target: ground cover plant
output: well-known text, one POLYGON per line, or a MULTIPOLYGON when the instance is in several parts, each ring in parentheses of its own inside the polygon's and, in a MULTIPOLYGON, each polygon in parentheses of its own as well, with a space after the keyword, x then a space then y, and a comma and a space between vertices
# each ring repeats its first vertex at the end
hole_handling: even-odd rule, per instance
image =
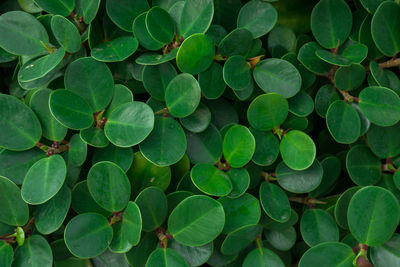
POLYGON ((366 0, 148 0, 6 0, 0 6, 0 267, 28 267, 132 266, 137 267, 239 266, 250 267, 333 267, 362 266, 391 267, 400 266, 400 237, 398 228, 400 217, 400 87, 398 54, 400 50, 400 1, 366 0))

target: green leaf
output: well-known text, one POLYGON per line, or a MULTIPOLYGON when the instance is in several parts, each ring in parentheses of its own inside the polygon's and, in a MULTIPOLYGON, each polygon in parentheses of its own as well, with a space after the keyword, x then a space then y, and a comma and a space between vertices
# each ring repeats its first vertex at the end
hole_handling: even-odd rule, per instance
POLYGON ((387 158, 394 157, 400 154, 400 142, 399 135, 400 131, 399 130, 400 124, 398 123, 394 125, 389 127, 380 127, 372 124, 367 133, 368 144, 372 152, 380 158, 387 158))
POLYGON ((168 166, 177 163, 183 156, 186 150, 186 138, 183 130, 179 123, 175 120, 170 117, 166 117, 156 116, 155 121, 154 128, 148 137, 144 141, 140 143, 140 150, 144 157, 155 164, 159 166, 168 166))
POLYGON ((49 37, 43 25, 32 15, 22 11, 11 11, 0 15, 0 34, 2 37, 0 41, 0 47, 11 54, 20 55, 37 55, 46 52, 45 48, 41 42, 48 44, 49 42, 49 37))
POLYGON ((366 88, 362 90, 359 96, 359 106, 362 113, 369 120, 376 125, 385 127, 395 125, 400 119, 400 99, 398 95, 394 92, 388 88, 375 86, 371 86, 366 88))
POLYGON ((290 62, 283 60, 275 58, 271 58, 264 60, 260 61, 256 66, 253 73, 254 78, 259 87, 264 91, 268 93, 276 93, 281 94, 284 98, 289 98, 297 94, 301 87, 301 77, 299 72, 290 62))
POLYGON ((400 210, 398 201, 394 195, 389 191, 383 188, 374 186, 367 186, 357 191, 351 199, 348 209, 348 223, 350 231, 359 242, 373 247, 381 245, 391 238, 399 222, 400 216, 400 210))
POLYGON ((322 49, 321 50, 317 50, 315 53, 317 57, 318 57, 322 60, 330 64, 339 66, 346 67, 350 66, 352 63, 350 60, 345 57, 341 55, 335 54, 326 50, 322 49))
POLYGON ((104 130, 100 129, 96 127, 93 126, 91 127, 80 131, 80 138, 86 143, 91 146, 101 148, 108 146, 109 142, 109 141, 105 135, 104 130))
POLYGON ((54 15, 51 20, 51 28, 54 35, 59 44, 69 53, 75 53, 79 51, 81 47, 81 41, 80 34, 78 30, 74 24, 64 17, 59 15, 54 15))
POLYGON ((218 46, 218 51, 222 56, 230 57, 236 55, 240 55, 245 56, 251 47, 253 40, 253 36, 251 32, 247 29, 243 28, 237 28, 224 37, 221 41, 218 46))
POLYGON ((71 0, 34 0, 35 3, 44 10, 50 13, 64 16, 68 16, 74 10, 75 6, 75 1, 71 0))
POLYGON ((212 0, 186 0, 182 11, 182 15, 180 19, 179 24, 180 34, 185 38, 197 33, 205 33, 209 27, 213 18, 214 12, 214 4, 212 0))
POLYGON ((292 130, 284 135, 280 144, 280 153, 283 160, 287 166, 294 170, 305 170, 313 164, 315 158, 316 152, 316 148, 314 143, 312 139, 308 135, 301 131, 296 130, 292 130))
POLYGON ((177 47, 170 52, 166 54, 161 55, 156 53, 145 53, 138 57, 135 62, 138 64, 143 65, 156 65, 164 63, 172 60, 176 58, 178 51, 177 47))
POLYGON ((370 13, 373 14, 375 13, 378 7, 381 3, 385 1, 386 0, 360 0, 361 5, 370 13))
POLYGON ((143 267, 146 262, 149 256, 156 248, 158 242, 157 241, 157 236, 153 233, 143 233, 143 237, 142 237, 140 242, 137 246, 132 248, 130 251, 125 254, 127 261, 134 267, 143 267))
POLYGON ((248 172, 245 168, 238 168, 240 169, 231 168, 227 173, 232 184, 232 189, 228 196, 228 197, 233 198, 237 198, 241 196, 245 193, 248 188, 250 184, 250 176, 248 172))
POLYGON ((363 145, 358 145, 351 148, 346 157, 346 167, 350 177, 355 184, 364 186, 371 185, 376 183, 380 180, 381 176, 381 164, 380 159, 375 156, 367 146, 363 145))
POLYGON ((149 9, 148 1, 144 0, 137 0, 133 6, 130 0, 106 0, 106 10, 107 14, 114 23, 119 27, 125 31, 132 32, 132 25, 136 17, 140 14, 149 9))
POLYGON ((335 242, 339 241, 339 230, 334 220, 328 212, 324 210, 320 209, 309 209, 304 212, 300 222, 300 231, 304 241, 310 246, 313 247, 319 244, 327 242, 335 242))
POLYGON ((31 82, 40 78, 42 78, 47 74, 58 66, 61 62, 65 55, 65 51, 63 48, 59 48, 52 53, 34 60, 28 61, 23 65, 18 73, 18 81, 21 83, 31 82))
POLYGON ((67 161, 69 166, 80 166, 85 162, 87 155, 87 147, 86 143, 82 140, 78 134, 76 134, 71 137, 69 144, 68 155, 68 161, 67 161))
POLYGON ((122 231, 123 235, 127 238, 129 243, 134 246, 136 246, 139 242, 141 237, 142 223, 142 219, 139 207, 138 206, 135 202, 130 201, 124 211, 122 221, 122 231))
POLYGON ((321 183, 316 189, 311 192, 310 191, 310 196, 313 197, 319 197, 325 195, 331 191, 335 187, 337 179, 338 179, 341 173, 341 162, 338 157, 332 156, 328 156, 324 158, 320 162, 323 168, 323 177, 321 183))
POLYGON ((334 213, 335 219, 338 225, 342 228, 347 230, 349 229, 347 217, 348 215, 348 208, 350 201, 353 196, 361 187, 362 186, 354 186, 356 187, 351 187, 344 191, 338 199, 335 206, 334 213))
POLYGON ((391 266, 395 266, 399 264, 400 264, 400 253, 399 248, 400 238, 399 234, 394 234, 390 240, 389 240, 381 246, 371 248, 370 256, 373 264, 377 267, 391 266))
POLYGON ((114 87, 114 92, 112 100, 106 111, 103 116, 106 117, 110 114, 112 110, 113 110, 120 105, 127 103, 133 102, 133 94, 131 90, 127 87, 121 84, 116 84, 114 87))
POLYGON ((296 235, 296 230, 292 226, 282 230, 267 230, 263 233, 267 241, 275 248, 281 251, 287 251, 291 249, 294 245, 296 243, 297 233, 296 235))
POLYGON ((177 117, 186 117, 193 113, 199 104, 200 103, 201 91, 200 87, 196 79, 191 75, 187 73, 183 73, 176 76, 171 80, 166 88, 165 93, 165 99, 166 105, 168 109, 172 116, 177 117))
POLYGON ((360 118, 355 108, 341 100, 335 100, 329 107, 327 111, 326 117, 326 121, 328 129, 335 141, 339 143, 345 144, 349 144, 353 143, 357 140, 360 135, 360 129, 361 127, 360 118))
POLYGON ((177 72, 171 63, 164 63, 157 65, 148 65, 143 68, 143 72, 142 77, 143 81, 143 85, 147 92, 153 97, 158 100, 163 101, 165 100, 165 92, 168 85, 173 78, 177 76, 177 72))
POLYGON ((331 65, 317 57, 316 52, 320 50, 321 48, 317 43, 313 42, 308 42, 301 47, 298 53, 297 59, 303 64, 303 66, 313 73, 322 74, 329 72, 331 68, 331 65))
POLYGON ((95 18, 99 8, 101 0, 93 0, 95 1, 89 0, 76 0, 75 5, 76 3, 76 13, 82 16, 83 20, 86 24, 90 24, 95 18))
POLYGON ((284 97, 279 94, 275 93, 271 93, 265 94, 259 96, 252 101, 247 111, 247 118, 251 126, 256 129, 262 131, 266 131, 270 130, 284 122, 287 116, 288 112, 288 103, 284 97))
POLYGON ((50 111, 49 104, 49 98, 52 91, 49 89, 44 88, 37 91, 33 94, 29 103, 30 108, 31 108, 38 118, 42 127, 42 135, 46 138, 50 140, 57 141, 62 141, 66 135, 68 128, 64 126, 56 120, 53 116, 50 111))
POLYGON ((349 35, 351 30, 352 24, 352 14, 350 8, 344 0, 322 0, 314 6, 311 16, 311 29, 314 36, 321 46, 330 49, 343 44, 349 35))
POLYGON ((312 191, 318 187, 322 180, 323 173, 323 169, 318 160, 314 160, 313 164, 308 168, 304 170, 294 170, 289 167, 283 162, 279 163, 276 169, 276 173, 278 180, 279 185, 289 192, 298 193, 306 193, 312 191))
POLYGON ((127 173, 128 176, 131 182, 132 190, 132 195, 137 196, 144 188, 151 186, 157 187, 164 191, 166 190, 170 183, 171 179, 171 171, 169 166, 161 167, 156 165, 151 162, 144 157, 141 152, 136 152, 133 159, 132 166, 127 173))
POLYGON ((249 253, 247 255, 243 263, 243 267, 262 266, 267 266, 282 267, 286 266, 284 264, 278 255, 277 255, 272 251, 266 248, 255 248, 249 253))
POLYGON ((110 142, 119 147, 127 147, 135 145, 143 141, 150 133, 153 129, 154 125, 154 114, 151 108, 143 102, 133 102, 131 103, 126 103, 115 108, 111 113, 107 119, 107 122, 104 128, 104 132, 110 142))
POLYGON ((65 228, 64 239, 67 247, 72 254, 80 258, 92 258, 97 256, 104 252, 108 247, 112 239, 113 235, 112 227, 108 223, 107 219, 102 215, 95 213, 83 213, 71 219, 65 228))
POLYGON ((163 191, 156 187, 148 187, 141 192, 137 197, 135 201, 139 208, 142 218, 142 230, 148 232, 153 231, 162 224, 165 220, 167 216, 168 207, 167 206, 167 200, 165 195, 163 191))
POLYGON ((244 28, 250 31, 254 38, 258 38, 268 33, 275 25, 277 21, 278 17, 278 13, 274 7, 270 4, 262 1, 250 1, 243 6, 238 14, 237 23, 237 28, 244 28))
POLYGON ((233 199, 229 197, 223 197, 217 200, 222 204, 225 214, 225 224, 223 229, 223 233, 229 233, 243 226, 256 224, 260 221, 261 211, 260 205, 258 199, 250 194, 246 193, 241 196, 241 197, 233 199))
POLYGON ((71 194, 70 190, 67 186, 63 186, 57 194, 48 201, 42 205, 38 206, 35 212, 35 226, 38 231, 43 234, 47 235, 54 232, 59 229, 66 217, 70 207, 71 203, 71 194))
POLYGON ((368 47, 365 45, 360 43, 356 43, 346 47, 342 52, 341 55, 345 57, 351 61, 353 63, 359 64, 360 63, 367 57, 368 51, 368 47))
POLYGON ((190 175, 193 183, 198 189, 206 194, 214 196, 225 196, 229 194, 232 190, 232 184, 229 178, 225 173, 218 169, 214 166, 207 164, 197 164, 192 167, 190 175))
POLYGON ((2 266, 7 267, 11 267, 14 255, 13 249, 11 245, 2 240, 0 242, 0 262, 2 266))
POLYGON ((223 93, 226 87, 225 80, 224 82, 223 75, 223 69, 220 64, 214 62, 208 69, 198 74, 198 81, 202 92, 206 99, 216 99, 220 97, 223 93))
POLYGON ((247 225, 237 229, 229 233, 223 242, 221 248, 221 253, 227 255, 231 255, 241 251, 253 242, 262 231, 262 226, 257 224, 255 225, 247 225))
POLYGON ((174 37, 175 29, 174 21, 167 11, 159 7, 152 7, 147 13, 145 18, 145 22, 148 32, 153 39, 164 44, 170 43, 174 37))
POLYGON ((244 90, 248 87, 253 85, 253 81, 251 75, 250 67, 244 57, 239 55, 235 55, 237 56, 232 56, 228 58, 224 65, 223 70, 223 77, 226 84, 233 89, 239 91, 244 90))
POLYGON ((57 194, 57 193, 61 188, 64 183, 66 175, 66 165, 64 159, 59 155, 55 155, 38 160, 31 168, 30 168, 25 177, 21 190, 21 195, 24 201, 32 205, 36 205, 41 204, 47 201, 57 194), (41 186, 37 187, 39 183, 41 186))
POLYGON ((299 267, 318 266, 322 266, 326 265, 332 267, 353 267, 353 261, 356 256, 353 252, 351 247, 343 243, 335 242, 326 242, 313 247, 309 249, 305 252, 301 258, 299 263, 299 267))
POLYGON ((301 117, 305 117, 309 115, 313 112, 314 108, 314 103, 312 98, 309 94, 304 92, 305 91, 299 91, 296 95, 288 99, 289 109, 290 112, 295 115, 301 117))
POLYGON ((168 246, 173 249, 179 252, 179 253, 186 261, 190 266, 200 266, 206 262, 210 257, 213 251, 213 244, 212 242, 208 243, 205 245, 197 247, 191 247, 183 245, 179 243, 172 239, 168 241, 168 246))
POLYGON ((362 85, 363 81, 365 80, 366 72, 364 66, 363 66, 359 64, 352 64, 351 66, 347 67, 340 67, 335 73, 334 77, 335 85, 336 85, 338 89, 347 91, 355 89, 362 85))
POLYGON ((61 90, 56 90, 51 93, 49 99, 49 107, 51 113, 57 121, 66 127, 77 130, 90 128, 94 121, 93 115, 93 111, 90 105, 80 96, 72 91, 68 90, 60 89, 61 90))
POLYGON ((271 183, 263 182, 260 187, 259 194, 259 198, 263 209, 268 216, 274 220, 281 223, 287 222, 290 219, 291 211, 290 203, 288 198, 284 191, 278 186, 271 183))
MULTIPOLYGON (((198 74, 208 69, 213 62, 215 51, 214 45, 212 40, 206 35, 201 33, 197 33, 189 36, 190 37, 186 38, 180 46, 176 56, 176 63, 179 69, 183 72, 193 74, 198 74)), ((185 3, 189 3, 194 2, 189 0, 185 3)), ((208 0, 200 0, 203 1, 210 1, 208 0)))
POLYGON ((320 87, 315 97, 315 109, 318 115, 324 118, 326 117, 326 114, 328 109, 331 104, 337 100, 339 100, 339 97, 335 90, 333 86, 329 84, 323 85, 325 86, 320 87))
POLYGON ((74 211, 75 211, 79 214, 83 213, 92 212, 98 213, 107 216, 111 215, 111 212, 107 211, 98 205, 94 200, 90 194, 87 185, 87 180, 83 180, 83 181, 77 183, 74 187, 72 191, 72 198, 71 205, 74 211))
POLYGON ((146 18, 147 12, 144 12, 136 17, 133 23, 133 34, 135 38, 139 41, 140 45, 149 50, 153 50, 155 51, 161 49, 163 45, 163 43, 156 40, 151 36, 146 26, 146 18))
POLYGON ((92 160, 92 164, 99 163, 97 162, 104 161, 108 161, 112 162, 116 164, 123 170, 126 172, 131 166, 133 159, 133 152, 131 148, 121 148, 111 144, 104 148, 102 148, 96 149, 93 154, 92 160))
POLYGON ((202 103, 200 101, 199 105, 194 112, 190 115, 184 118, 180 118, 179 120, 183 127, 193 133, 198 133, 202 132, 206 130, 210 124, 211 120, 211 113, 208 107, 202 103))
POLYGON ((162 248, 158 248, 151 253, 146 263, 145 267, 155 267, 159 266, 172 267, 189 267, 189 266, 185 260, 178 252, 173 249, 168 248, 164 249, 162 248))
POLYGON ((202 163, 215 164, 219 159, 222 155, 222 138, 219 132, 216 127, 212 124, 210 124, 207 129, 200 133, 193 133, 186 131, 187 147, 186 153, 192 163, 202 163))
POLYGON ((174 239, 181 244, 189 246, 201 246, 207 244, 218 236, 221 232, 224 226, 225 220, 225 214, 222 205, 218 202, 207 196, 196 195, 187 198, 180 203, 172 212, 168 220, 168 232, 173 235, 174 239))
POLYGON ((13 266, 19 267, 30 266, 36 266, 51 267, 53 263, 53 258, 52 251, 48 243, 45 238, 39 235, 34 235, 27 239, 26 239, 23 246, 17 248, 15 252, 13 266))
POLYGON ((377 48, 385 55, 390 57, 396 55, 400 50, 400 30, 397 26, 400 22, 400 7, 397 3, 390 1, 385 1, 384 3, 380 4, 372 18, 371 27, 371 34, 377 48))
POLYGON ((85 57, 87 58, 80 58, 69 64, 65 72, 64 80, 65 88, 74 92, 86 100, 90 105, 94 111, 101 111, 109 104, 112 98, 114 85, 112 74, 111 72, 105 63, 99 62, 91 58, 85 57))
POLYGON ((228 130, 224 137, 223 146, 223 153, 225 158, 229 165, 235 168, 241 167, 248 163, 251 159, 254 153, 255 149, 255 140, 253 136, 247 127, 240 125, 235 125, 228 130))
POLYGON ((106 161, 102 161, 93 165, 89 171, 87 181, 89 191, 94 200, 102 207, 107 210, 113 212, 118 212, 125 208, 130 198, 131 188, 128 178, 122 169, 114 163, 106 161))
POLYGON ((1 206, 0 215, 0 222, 15 226, 22 226, 26 224, 29 218, 29 211, 28 206, 21 197, 20 189, 11 181, 5 177, 0 176, 0 192, 1 190, 0 199, 1 206))
POLYGON ((127 36, 122 36, 101 44, 95 47, 91 50, 91 54, 92 58, 102 62, 117 62, 125 60, 129 57, 137 50, 138 46, 138 40, 133 37, 127 36))
POLYGON ((18 151, 22 150, 26 150, 34 147, 41 137, 42 131, 39 121, 30 108, 25 105, 15 97, 10 95, 0 94, 0 114, 3 114, 0 118, 0 127, 3 131, 0 131, 0 146, 9 150, 14 150, 18 151))

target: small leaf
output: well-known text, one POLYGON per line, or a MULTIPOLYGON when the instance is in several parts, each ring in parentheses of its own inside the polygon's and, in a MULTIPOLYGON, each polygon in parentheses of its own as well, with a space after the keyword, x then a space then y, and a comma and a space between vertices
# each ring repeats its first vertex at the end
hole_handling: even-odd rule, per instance
POLYGON ((262 208, 269 217, 281 223, 283 223, 289 220, 291 213, 291 209, 288 197, 285 193, 280 187, 276 185, 271 183, 263 182, 260 187, 259 196, 262 208))
POLYGON ((182 11, 182 15, 180 19, 179 24, 180 33, 185 39, 194 34, 199 33, 205 33, 209 27, 213 18, 214 12, 214 2, 211 0, 186 0, 182 11))
POLYGON ((0 192, 1 190, 0 199, 1 206, 0 215, 0 221, 9 225, 16 226, 22 226, 26 224, 29 218, 29 211, 28 206, 21 197, 20 189, 11 181, 5 177, 0 176, 0 192))
POLYGON ((25 240, 24 245, 18 248, 15 252, 13 266, 20 267, 32 265, 30 266, 36 266, 51 267, 53 263, 53 258, 52 251, 49 245, 44 237, 40 235, 33 235, 25 240))
POLYGON ((353 266, 353 261, 356 256, 353 252, 351 247, 343 243, 335 242, 326 242, 313 247, 309 249, 305 252, 301 258, 299 263, 299 267, 318 266, 322 266, 325 264, 329 264, 330 267, 349 267, 353 266))
POLYGON ((224 137, 223 146, 223 153, 225 158, 229 165, 235 168, 238 168, 243 166, 250 161, 254 153, 255 149, 255 140, 249 129, 244 126, 240 125, 235 125, 228 130, 224 137))
POLYGON ((127 36, 122 36, 109 41, 98 45, 91 50, 91 54, 92 58, 102 62, 117 62, 125 60, 129 57, 137 50, 138 46, 138 42, 135 38, 127 36))
POLYGON ((192 167, 190 175, 193 183, 198 189, 206 194, 214 196, 226 196, 231 192, 232 188, 232 184, 229 178, 225 173, 218 169, 214 166, 207 164, 197 164, 192 167))
POLYGON ((189 267, 189 266, 185 260, 178 252, 173 249, 167 248, 166 249, 158 248, 151 253, 146 263, 145 267, 155 267, 159 266, 170 267, 189 267))
POLYGON ((78 30, 74 24, 64 17, 59 15, 54 15, 51 20, 51 28, 54 35, 59 44, 69 53, 75 53, 79 51, 81 47, 81 41, 80 34, 78 30))
POLYGON ((149 9, 149 3, 145 0, 139 0, 135 1, 135 5, 132 5, 131 0, 106 0, 106 10, 107 14, 114 23, 119 27, 125 31, 132 32, 132 25, 136 17, 140 14, 149 9))

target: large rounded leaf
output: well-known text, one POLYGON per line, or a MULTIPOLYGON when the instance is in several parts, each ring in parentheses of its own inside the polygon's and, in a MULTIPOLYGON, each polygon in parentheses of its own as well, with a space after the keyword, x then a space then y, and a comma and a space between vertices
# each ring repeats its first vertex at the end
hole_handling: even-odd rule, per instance
POLYGON ((385 158, 394 157, 400 154, 400 122, 390 127, 383 127, 372 125, 371 126, 366 135, 368 140, 369 147, 374 154, 381 158, 385 158))
MULTIPOLYGON (((211 64, 212 64, 215 52, 214 43, 207 35, 199 33, 200 34, 193 34, 188 38, 184 40, 180 47, 176 56, 176 60, 178 68, 183 72, 193 74, 197 74, 202 72, 208 69, 211 64)), ((190 2, 197 1, 195 0, 190 2)))
POLYGON ((113 236, 113 231, 106 218, 100 214, 94 213, 83 213, 71 219, 65 228, 64 237, 66 245, 72 254, 80 258, 92 258, 97 256, 104 252, 108 248, 113 236))
POLYGON ((91 51, 91 56, 95 59, 99 61, 106 62, 117 62, 125 60, 129 57, 135 52, 138 47, 138 42, 135 38, 128 36, 121 36, 110 41, 102 43, 95 47, 91 51))
POLYGON ((336 223, 332 217, 327 211, 319 209, 310 209, 305 211, 301 219, 300 224, 300 231, 302 236, 304 240, 308 245, 312 247, 325 242, 334 242, 339 241, 339 230, 336 223))
POLYGON ((400 7, 398 3, 390 1, 386 1, 379 6, 376 11, 372 18, 371 27, 371 31, 372 37, 378 49, 385 55, 390 57, 396 55, 400 50, 400 30, 398 26, 400 22, 400 7))
POLYGON ((174 36, 175 28, 174 22, 168 12, 163 9, 159 7, 152 7, 147 13, 145 19, 146 27, 151 37, 160 42, 166 44, 171 42, 174 36))
POLYGON ((4 241, 1 240, 0 243, 0 264, 5 267, 10 267, 12 263, 14 255, 14 252, 12 246, 4 241))
POLYGON ((92 58, 86 57, 88 58, 80 58, 69 64, 65 72, 64 81, 66 89, 71 90, 86 100, 95 111, 102 111, 110 102, 113 95, 114 84, 112 74, 110 70, 105 63, 97 61, 92 58))
POLYGON ((291 211, 290 203, 288 198, 284 191, 280 187, 276 185, 271 183, 263 182, 260 187, 259 196, 262 208, 269 217, 281 223, 288 221, 290 219, 291 211))
POLYGON ((285 134, 280 144, 280 151, 282 158, 286 165, 295 170, 302 170, 306 169, 311 166, 314 161, 316 153, 316 148, 314 143, 312 139, 308 135, 301 131, 296 130, 292 130, 285 134))
POLYGON ((153 129, 154 125, 154 114, 151 108, 143 102, 135 102, 131 103, 126 103, 115 108, 111 113, 107 119, 107 122, 104 128, 105 134, 112 144, 121 147, 127 147, 135 145, 143 141, 150 133, 153 129))
POLYGON ((347 245, 343 243, 335 242, 328 242, 320 244, 309 249, 305 252, 301 258, 299 263, 299 267, 319 266, 340 267, 353 267, 353 261, 356 255, 353 252, 352 248, 347 245))
POLYGON ((264 94, 259 96, 252 101, 247 111, 247 117, 249 122, 252 127, 258 130, 262 131, 266 131, 270 130, 284 122, 287 116, 288 112, 288 103, 286 99, 279 94, 275 93, 270 93, 268 94, 264 94))
POLYGON ((125 31, 132 32, 132 25, 135 18, 140 14, 149 9, 148 1, 144 0, 135 0, 135 4, 132 4, 131 0, 106 0, 106 8, 107 14, 114 23, 119 27, 125 31))
POLYGON ((59 229, 67 215, 71 204, 71 194, 70 190, 67 186, 63 186, 60 190, 55 196, 45 203, 37 207, 35 214, 35 226, 39 232, 46 235, 51 233, 59 229))
POLYGON ((361 189, 355 193, 350 202, 348 210, 348 223, 350 231, 359 242, 371 246, 378 246, 389 240, 398 225, 400 218, 400 210, 397 198, 389 191, 383 188, 374 186, 369 186, 361 189))
POLYGON ((323 169, 318 160, 314 160, 313 164, 308 168, 304 170, 294 170, 289 167, 282 161, 276 168, 276 174, 278 178, 278 183, 286 190, 290 192, 297 193, 303 193, 310 192, 318 187, 322 180, 323 174, 323 169))
POLYGON ((231 192, 232 188, 232 184, 229 178, 225 173, 218 169, 214 166, 207 164, 197 164, 192 167, 190 176, 194 185, 201 191, 207 194, 215 196, 226 196, 231 192))
POLYGON ((64 160, 59 154, 44 158, 38 161, 30 168, 25 177, 21 190, 21 194, 24 201, 30 204, 35 205, 41 204, 47 201, 51 198, 56 195, 61 188, 64 183, 66 175, 66 165, 64 160), (40 187, 37 185, 41 185, 40 187))
POLYGON ((251 76, 250 66, 244 57, 239 55, 235 55, 237 56, 232 56, 228 58, 224 65, 223 70, 223 78, 227 85, 236 91, 242 91, 249 87, 249 86, 253 87, 253 80, 251 76))
POLYGON ((28 206, 21 197, 20 189, 10 180, 0 175, 0 204, 2 208, 0 210, 0 222, 15 226, 20 226, 25 225, 29 218, 29 211, 28 206))
POLYGON ((196 195, 187 198, 180 203, 172 212, 168 221, 168 232, 173 235, 174 239, 180 243, 189 246, 199 246, 207 244, 218 236, 221 232, 224 226, 225 220, 225 214, 222 205, 218 202, 207 196, 196 195))
POLYGON ((169 111, 174 117, 186 117, 193 113, 196 109, 200 102, 201 92, 200 86, 195 78, 191 75, 187 73, 183 73, 178 75, 171 80, 166 88, 165 95, 165 101, 169 111))
POLYGON ((68 16, 74 10, 75 6, 75 1, 71 0, 55 0, 57 1, 51 0, 34 0, 34 2, 44 10, 50 13, 64 16, 68 16))
MULTIPOLYGON (((132 165, 133 157, 133 153, 132 148, 123 148, 115 146, 111 144, 104 148, 95 149, 92 160, 92 164, 94 164, 101 161, 108 161, 112 162, 116 164, 122 169, 126 172, 131 166, 132 165)), ((71 149, 69 152, 70 153, 71 149)))
POLYGON ((146 18, 147 12, 145 12, 136 17, 136 18, 133 23, 133 33, 136 39, 139 41, 140 45, 149 50, 159 50, 163 45, 164 44, 154 39, 150 34, 146 26, 146 18))
POLYGON ((206 262, 209 259, 213 252, 213 248, 214 248, 213 242, 211 242, 205 245, 197 247, 191 247, 183 245, 179 243, 172 239, 168 241, 168 246, 173 249, 179 252, 179 253, 186 261, 190 266, 200 266, 206 262))
POLYGON ((177 72, 171 63, 165 63, 164 64, 154 65, 148 65, 143 68, 142 77, 143 81, 143 85, 146 90, 151 96, 160 101, 164 101, 165 97, 165 92, 167 87, 173 78, 177 76, 177 72))
POLYGON ((42 132, 41 126, 37 118, 30 108, 25 105, 15 97, 10 95, 0 94, 0 130, 0 146, 9 150, 26 150, 32 148, 40 140, 42 132))
POLYGON ((302 80, 299 71, 289 62, 285 60, 275 58, 271 58, 259 62, 253 72, 254 78, 256 82, 262 90, 268 93, 276 93, 280 94, 286 98, 289 98, 297 94, 301 87, 302 80))
POLYGON ((32 266, 51 267, 53 264, 53 256, 51 248, 44 237, 39 235, 33 235, 25 241, 23 246, 19 247, 16 250, 14 258, 13 266, 17 267, 32 266))
POLYGON ((162 190, 156 187, 148 187, 141 192, 137 197, 135 201, 139 208, 142 218, 142 225, 143 231, 153 231, 163 223, 167 216, 168 209, 166 196, 162 190))
POLYGON ((372 86, 366 88, 362 90, 359 96, 359 106, 362 113, 366 118, 376 125, 385 127, 395 125, 400 119, 400 98, 395 92, 390 89, 383 87, 372 86))
POLYGON ((56 90, 51 93, 49 99, 49 107, 51 113, 57 121, 66 127, 77 130, 90 128, 94 121, 93 115, 93 111, 90 105, 80 96, 72 91, 61 89, 63 90, 56 90))
POLYGON ((262 36, 271 31, 278 19, 278 14, 275 8, 271 4, 261 1, 250 1, 242 7, 239 13, 237 20, 237 24, 238 28, 244 28, 250 31, 254 38, 258 38, 262 36))
POLYGON ((250 161, 254 153, 255 149, 255 140, 253 136, 247 127, 240 125, 235 125, 230 128, 226 133, 224 137, 223 146, 223 153, 225 158, 229 165, 235 168, 238 168, 243 166, 250 161))
POLYGON ((326 116, 326 121, 328 129, 334 139, 339 143, 348 144, 352 143, 356 141, 360 135, 361 124, 359 116, 355 108, 341 100, 337 100, 329 106, 326 116))
POLYGON ((197 33, 205 33, 210 25, 213 18, 214 12, 214 1, 210 0, 186 0, 182 11, 182 15, 179 22, 180 36, 181 34, 185 38, 197 33))
POLYGON ((151 253, 146 263, 145 267, 156 267, 160 266, 169 267, 189 267, 189 266, 185 260, 178 252, 173 249, 168 248, 164 249, 162 248, 158 248, 151 253))
POLYGON ((64 17, 59 15, 57 15, 52 17, 51 22, 51 28, 54 35, 59 44, 69 53, 75 53, 79 51, 81 47, 81 41, 80 34, 78 30, 74 24, 64 17))
POLYGON ((375 156, 367 146, 363 145, 358 145, 351 148, 346 157, 346 167, 350 177, 355 184, 363 186, 370 185, 374 184, 380 180, 381 176, 381 164, 380 159, 375 156))
POLYGON ((352 14, 350 8, 344 0, 322 0, 314 6, 311 16, 311 29, 314 36, 320 44, 322 46, 326 48, 333 48, 344 43, 350 33, 352 26, 352 14))
POLYGON ((87 181, 89 191, 94 200, 102 207, 107 210, 113 212, 118 212, 125 208, 130 198, 131 188, 128 178, 123 170, 117 164, 107 161, 103 161, 93 165, 89 171, 87 181))
POLYGON ((0 34, 2 37, 0 40, 0 47, 12 54, 19 55, 37 55, 45 52, 45 48, 41 42, 48 44, 49 42, 49 38, 44 26, 32 15, 22 11, 11 11, 0 15, 0 34))
POLYGON ((177 163, 183 156, 185 152, 186 148, 186 138, 183 130, 179 123, 175 120, 170 117, 166 117, 156 116, 155 121, 154 128, 148 137, 144 141, 140 143, 140 150, 145 158, 159 166, 168 166, 177 163))
POLYGON ((370 256, 373 264, 377 267, 396 266, 400 264, 400 235, 398 234, 394 234, 392 238, 384 244, 382 246, 376 247, 371 248, 370 256))
POLYGON ((272 251, 266 248, 256 248, 249 253, 248 253, 243 263, 243 267, 265 266, 283 267, 286 265, 282 262, 281 258, 272 251))
POLYGON ((245 248, 255 240, 262 230, 262 226, 258 224, 253 225, 247 225, 237 229, 229 233, 225 239, 221 246, 221 250, 222 254, 227 255, 231 255, 239 252, 245 248))

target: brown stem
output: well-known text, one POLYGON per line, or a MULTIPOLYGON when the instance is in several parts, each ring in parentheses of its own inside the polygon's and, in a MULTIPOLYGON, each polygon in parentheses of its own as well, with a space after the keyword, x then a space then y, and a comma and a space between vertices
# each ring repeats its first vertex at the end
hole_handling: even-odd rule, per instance
POLYGON ((338 90, 342 95, 344 97, 344 101, 348 103, 357 102, 359 102, 359 98, 357 97, 351 96, 347 91, 339 90, 338 90))
POLYGON ((388 68, 393 67, 400 66, 400 58, 396 58, 398 59, 392 59, 385 62, 379 63, 379 67, 382 68, 388 68))

